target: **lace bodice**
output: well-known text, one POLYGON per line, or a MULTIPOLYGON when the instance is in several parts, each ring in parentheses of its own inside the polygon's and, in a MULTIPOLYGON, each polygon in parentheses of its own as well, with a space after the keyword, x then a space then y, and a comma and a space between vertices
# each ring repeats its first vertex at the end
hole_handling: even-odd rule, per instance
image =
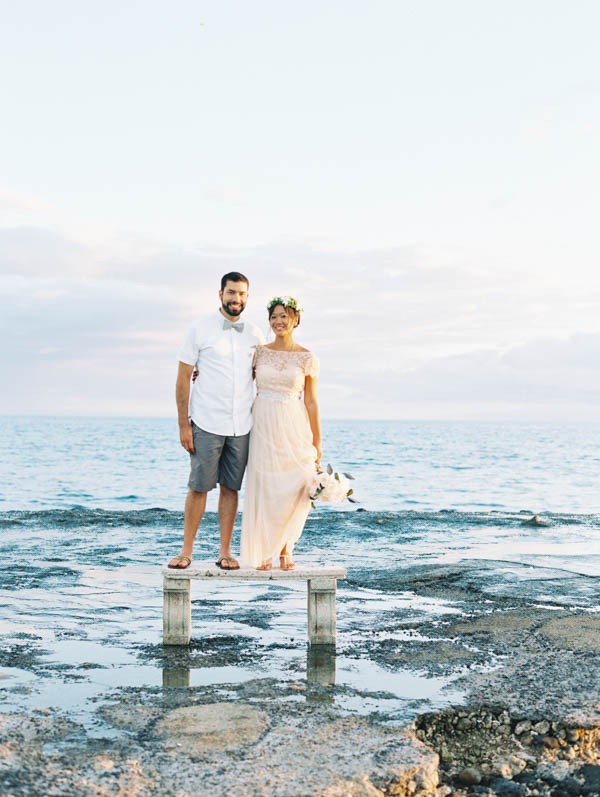
POLYGON ((258 393, 278 393, 298 396, 304 388, 306 376, 317 377, 319 370, 319 363, 317 358, 311 351, 294 351, 290 352, 274 350, 262 345, 256 349, 253 363, 255 370, 258 393))

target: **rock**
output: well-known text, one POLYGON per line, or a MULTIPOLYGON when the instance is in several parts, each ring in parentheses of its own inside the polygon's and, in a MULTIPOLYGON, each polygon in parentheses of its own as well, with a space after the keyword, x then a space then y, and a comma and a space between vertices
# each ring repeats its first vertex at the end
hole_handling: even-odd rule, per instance
POLYGON ((581 795, 582 785, 579 781, 572 777, 568 776, 561 781, 561 787, 564 792, 572 797, 578 797, 581 795))
POLYGON ((536 774, 544 780, 549 781, 562 782, 565 778, 571 774, 571 767, 566 761, 560 760, 547 760, 541 762, 537 769, 536 774))
POLYGON ((105 755, 100 755, 95 758, 94 764, 94 769, 99 772, 105 772, 114 769, 115 763, 112 759, 105 755))
POLYGON ((554 737, 546 735, 542 740, 544 746, 548 749, 556 750, 560 748, 560 742, 554 737))
POLYGON ((100 713, 104 720, 108 722, 115 727, 132 731, 140 731, 146 728, 151 721, 155 719, 160 715, 157 709, 149 706, 140 705, 134 706, 132 705, 115 704, 102 707, 100 713))
POLYGON ((590 794, 596 794, 600 793, 600 765, 585 764, 577 771, 577 775, 583 779, 585 787, 585 793, 590 794))
POLYGON ((322 793, 321 797, 381 797, 382 791, 376 787, 365 777, 355 780, 349 780, 341 781, 329 787, 322 793))
POLYGON ((600 615, 574 615, 569 617, 557 617, 548 621, 540 628, 539 633, 553 644, 564 649, 588 652, 596 654, 600 653, 600 615))
POLYGON ((480 771, 473 767, 467 767, 459 772, 457 777, 460 783, 467 786, 476 785, 480 783, 482 779, 482 775, 480 771))
POLYGON ((521 784, 514 783, 512 780, 501 778, 496 778, 489 784, 493 794, 506 796, 509 795, 521 795, 525 793, 525 791, 521 784))
POLYGON ((550 723, 544 720, 538 722, 533 725, 533 729, 539 734, 543 736, 549 733, 550 727, 550 723))
POLYGON ((521 739, 520 739, 523 744, 527 746, 531 746, 533 743, 533 737, 531 733, 527 733, 522 735, 521 739))
POLYGON ((514 730, 515 735, 520 736, 524 733, 531 731, 532 725, 529 720, 524 720, 517 723, 514 730))
POLYGON ((541 520, 539 516, 537 515, 533 515, 529 520, 525 521, 524 522, 525 525, 538 526, 546 525, 541 521, 541 520))
POLYGON ((173 710, 157 723, 155 730, 156 734, 166 738, 166 746, 175 749, 179 748, 188 753, 200 753, 231 750, 235 750, 256 742, 269 726, 269 719, 266 713, 246 704, 223 702, 212 704, 184 707, 173 710))
POLYGON ((509 780, 511 780, 526 767, 526 762, 520 757, 514 755, 494 760, 492 764, 492 774, 498 775, 502 778, 509 780))

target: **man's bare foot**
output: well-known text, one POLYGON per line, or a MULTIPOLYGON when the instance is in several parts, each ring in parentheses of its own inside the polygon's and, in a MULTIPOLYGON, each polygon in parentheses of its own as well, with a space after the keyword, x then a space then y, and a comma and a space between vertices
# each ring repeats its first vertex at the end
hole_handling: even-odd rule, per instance
POLYGON ((185 569, 190 566, 192 560, 190 557, 183 555, 178 555, 169 561, 168 567, 172 569, 185 569))

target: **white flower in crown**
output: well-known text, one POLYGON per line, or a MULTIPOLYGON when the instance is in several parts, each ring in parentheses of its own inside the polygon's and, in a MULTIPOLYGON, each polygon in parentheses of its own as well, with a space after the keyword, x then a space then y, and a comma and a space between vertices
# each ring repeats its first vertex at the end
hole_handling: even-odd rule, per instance
POLYGON ((267 308, 269 312, 277 305, 281 305, 286 308, 290 308, 294 310, 299 313, 302 313, 304 308, 302 307, 294 297, 288 296, 276 296, 271 299, 267 304, 267 308))

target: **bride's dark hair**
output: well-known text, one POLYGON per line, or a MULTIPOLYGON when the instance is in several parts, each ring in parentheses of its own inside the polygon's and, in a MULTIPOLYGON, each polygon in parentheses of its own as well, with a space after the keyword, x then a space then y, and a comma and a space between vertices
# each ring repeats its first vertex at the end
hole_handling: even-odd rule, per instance
POLYGON ((269 321, 271 318, 275 307, 281 306, 296 319, 295 328, 300 325, 301 315, 301 308, 293 297, 274 297, 267 305, 268 315, 269 321))

